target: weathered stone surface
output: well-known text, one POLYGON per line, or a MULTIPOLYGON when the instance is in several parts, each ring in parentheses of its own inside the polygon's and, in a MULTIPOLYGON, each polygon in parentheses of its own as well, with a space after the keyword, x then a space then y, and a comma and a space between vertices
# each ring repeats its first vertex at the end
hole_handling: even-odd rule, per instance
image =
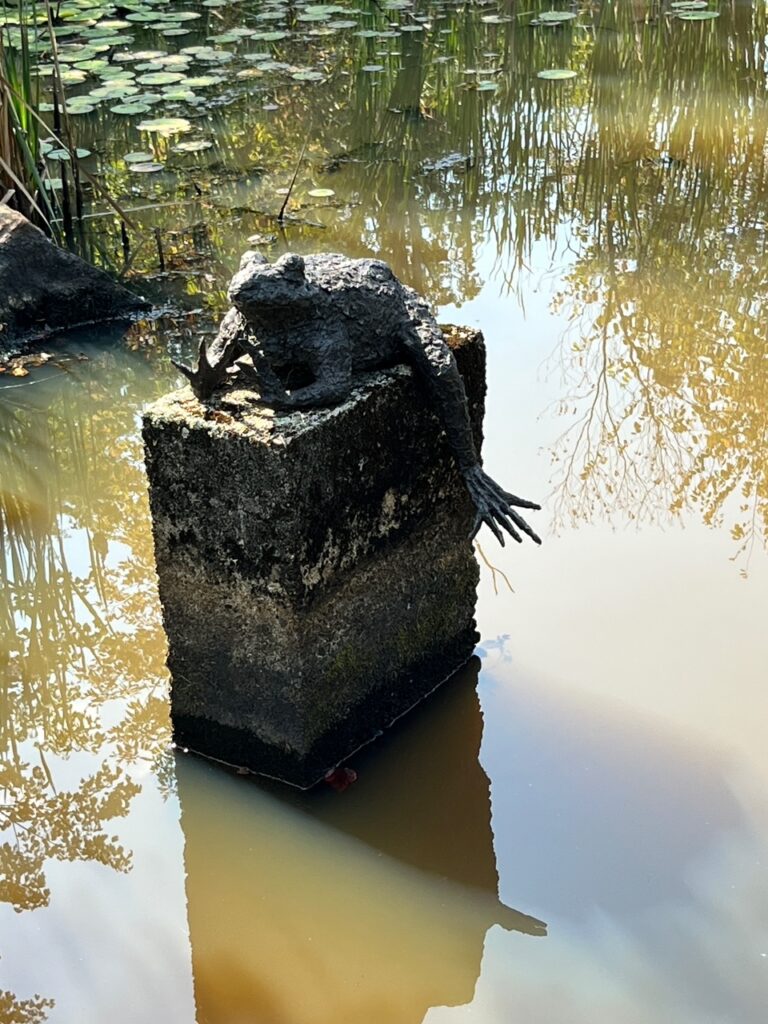
MULTIPOLYGON (((470 657, 476 637, 473 618, 477 569, 468 535, 474 513, 441 428, 412 369, 397 367, 369 374, 344 403, 329 409, 279 414, 258 404, 252 391, 228 390, 203 406, 187 387, 158 401, 145 412, 144 433, 160 591, 169 643, 174 727, 177 743, 221 759, 307 787, 419 700, 470 657)), ((452 328, 446 332, 466 382, 478 447, 484 395, 484 347, 479 333, 452 328)))
POLYGON ((107 274, 51 243, 39 229, 6 205, 0 204, 0 360, 19 353, 30 343, 56 332, 90 323, 127 318, 149 307, 144 300, 113 281, 107 274))

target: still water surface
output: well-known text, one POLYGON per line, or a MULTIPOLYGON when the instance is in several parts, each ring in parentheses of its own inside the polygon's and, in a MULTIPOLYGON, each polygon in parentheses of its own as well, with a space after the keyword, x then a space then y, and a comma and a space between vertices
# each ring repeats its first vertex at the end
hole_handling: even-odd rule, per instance
MULTIPOLYGON (((1 377, 0 398, 0 681, 0 1022, 239 1024, 450 1024, 454 1021, 615 1024, 763 1024, 768 1006, 768 817, 766 565, 768 366, 763 300, 766 294, 766 10, 763 3, 720 5, 712 22, 681 22, 656 5, 600 3, 562 27, 533 28, 509 5, 391 7, 389 20, 425 27, 381 39, 338 29, 326 47, 339 58, 331 81, 271 84, 266 111, 256 93, 223 104, 209 126, 221 143, 258 140, 265 166, 255 177, 239 172, 205 173, 202 199, 140 215, 161 230, 165 272, 151 246, 138 260, 147 289, 173 306, 170 317, 121 337, 83 334, 26 378, 1 377), (515 590, 483 564, 478 606, 479 656, 432 701, 354 761, 360 780, 346 792, 289 793, 169 752, 168 684, 138 427, 141 407, 178 382, 167 353, 189 352, 220 311, 226 281, 254 233, 267 254, 324 249, 383 256, 450 321, 482 326, 490 348, 486 462, 495 477, 546 505, 537 522, 546 544, 501 549, 482 536, 483 551, 515 590), (289 180, 306 137, 294 215, 282 233, 266 215, 289 180), (542 67, 574 68, 577 78, 549 83, 535 76, 542 67), (496 90, 463 87, 478 66, 496 90), (312 187, 333 188, 333 199, 309 206, 312 187), (382 72, 360 71, 382 52, 382 72)), ((274 43, 286 59, 309 61, 318 38, 289 36, 274 43)), ((202 12, 231 24, 270 12, 267 4, 202 12)), ((121 140, 96 116, 88 125, 107 156, 121 140)), ((189 180, 183 175, 146 186, 156 202, 189 180)))

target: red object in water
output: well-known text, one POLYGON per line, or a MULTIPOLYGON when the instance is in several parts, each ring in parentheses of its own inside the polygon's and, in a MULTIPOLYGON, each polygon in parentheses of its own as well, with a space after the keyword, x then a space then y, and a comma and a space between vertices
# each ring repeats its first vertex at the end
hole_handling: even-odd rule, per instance
POLYGON ((324 777, 324 781, 337 792, 343 792, 353 783, 357 780, 357 773, 354 769, 342 766, 329 770, 324 777))

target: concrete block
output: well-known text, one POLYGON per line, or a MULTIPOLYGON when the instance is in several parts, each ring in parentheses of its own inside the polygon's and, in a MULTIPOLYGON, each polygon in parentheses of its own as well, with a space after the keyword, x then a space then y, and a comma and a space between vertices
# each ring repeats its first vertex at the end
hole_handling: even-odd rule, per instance
MULTIPOLYGON (((179 746, 307 788, 418 702, 468 659, 476 642, 474 611, 478 571, 468 534, 474 514, 426 392, 410 368, 401 366, 367 375, 346 402, 333 408, 281 414, 259 405, 253 392, 231 389, 202 405, 187 387, 161 398, 146 410, 143 427, 160 593, 169 645, 174 733, 179 746)), ((468 329, 445 328, 467 388, 479 449, 485 389, 485 352, 481 334, 468 329)))

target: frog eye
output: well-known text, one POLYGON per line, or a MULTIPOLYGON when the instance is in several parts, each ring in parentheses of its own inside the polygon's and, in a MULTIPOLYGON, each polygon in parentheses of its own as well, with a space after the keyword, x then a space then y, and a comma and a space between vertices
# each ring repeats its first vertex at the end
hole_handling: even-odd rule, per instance
POLYGON ((376 280, 384 281, 392 279, 394 275, 388 264, 380 260, 371 260, 369 264, 369 271, 371 276, 376 280))
POLYGON ((300 279, 304 279, 305 266, 303 258, 297 254, 289 253, 282 256, 274 266, 285 276, 300 279))
POLYGON ((268 265, 268 260, 260 253, 254 250, 247 250, 242 256, 240 262, 239 269, 243 270, 252 266, 263 265, 268 265))

